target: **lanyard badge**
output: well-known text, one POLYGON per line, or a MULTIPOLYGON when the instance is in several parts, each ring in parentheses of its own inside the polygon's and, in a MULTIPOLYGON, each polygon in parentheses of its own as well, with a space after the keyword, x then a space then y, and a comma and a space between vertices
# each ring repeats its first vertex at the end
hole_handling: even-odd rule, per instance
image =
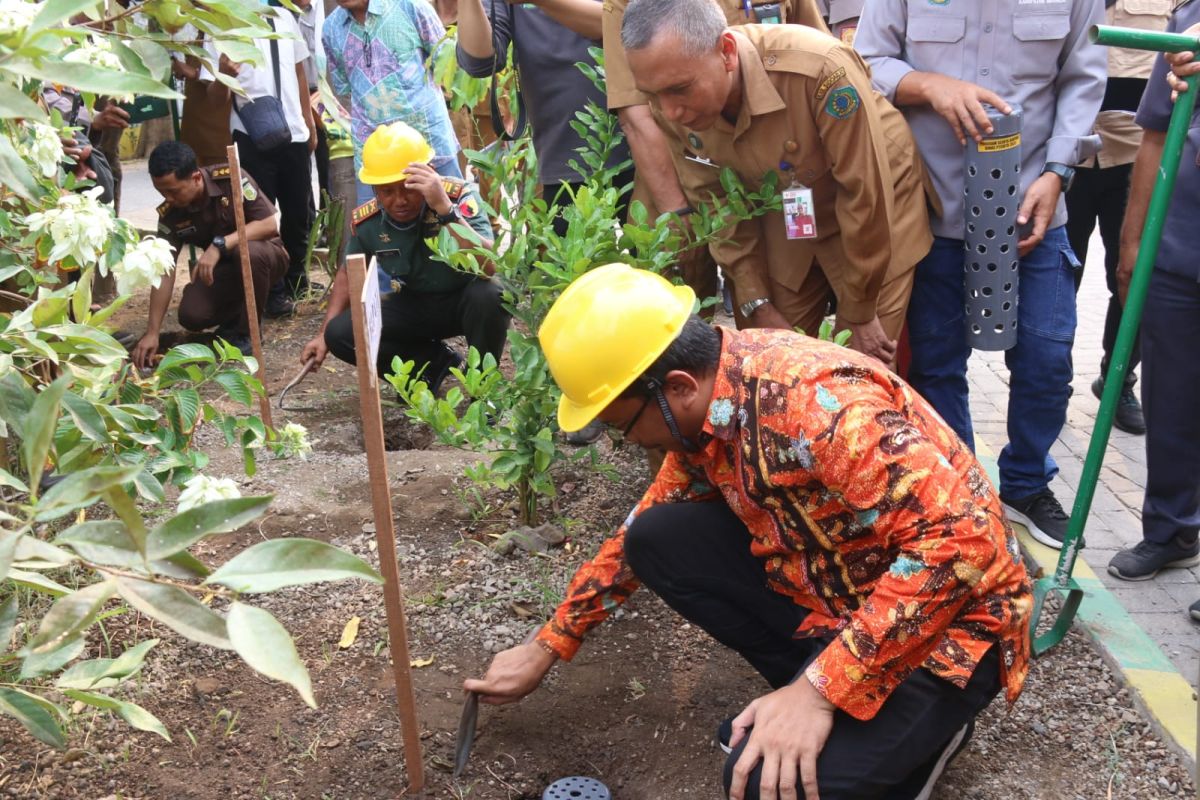
POLYGON ((817 239, 812 190, 799 182, 790 163, 784 161, 780 163, 781 171, 790 173, 792 177, 791 183, 781 194, 786 235, 788 239, 817 239))

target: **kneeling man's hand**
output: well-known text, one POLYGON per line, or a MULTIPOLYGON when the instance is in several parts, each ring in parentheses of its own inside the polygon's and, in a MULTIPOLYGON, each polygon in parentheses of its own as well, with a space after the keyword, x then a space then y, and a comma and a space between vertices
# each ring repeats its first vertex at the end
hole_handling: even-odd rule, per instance
POLYGON ((453 206, 443 183, 442 176, 427 164, 412 163, 405 170, 405 187, 420 192, 431 209, 439 215, 446 215, 452 210, 453 206))
POLYGON ((305 345, 300 356, 300 360, 302 364, 307 364, 311 358, 314 360, 308 372, 314 371, 322 365, 328 353, 328 348, 325 342, 324 333, 320 333, 305 345))
POLYGON ((817 776, 817 759, 827 740, 833 725, 835 707, 819 693, 802 674, 794 683, 755 700, 732 721, 733 733, 730 745, 736 747, 746 735, 746 730, 752 726, 747 743, 733 770, 730 800, 743 800, 748 777, 761 759, 762 767, 759 797, 763 800, 793 800, 797 797, 796 786, 801 784, 806 800, 819 800, 817 776))
POLYGON ((466 691, 479 693, 481 702, 499 705, 518 701, 538 687, 546 674, 557 660, 557 656, 534 641, 500 652, 493 659, 483 679, 467 679, 463 685, 466 691))

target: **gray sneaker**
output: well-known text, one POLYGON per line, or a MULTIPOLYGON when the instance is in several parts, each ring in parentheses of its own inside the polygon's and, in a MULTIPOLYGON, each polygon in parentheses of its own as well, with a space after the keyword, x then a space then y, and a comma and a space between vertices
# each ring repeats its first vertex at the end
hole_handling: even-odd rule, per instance
POLYGON ((1200 622, 1200 599, 1192 604, 1189 608, 1189 614, 1192 619, 1200 622))
POLYGON ((1155 577, 1161 570, 1169 568, 1185 568, 1200 565, 1200 539, 1193 539, 1190 543, 1182 541, 1178 536, 1165 544, 1143 540, 1134 546, 1118 552, 1110 561, 1107 567, 1109 574, 1120 579, 1130 581, 1144 581, 1155 577))

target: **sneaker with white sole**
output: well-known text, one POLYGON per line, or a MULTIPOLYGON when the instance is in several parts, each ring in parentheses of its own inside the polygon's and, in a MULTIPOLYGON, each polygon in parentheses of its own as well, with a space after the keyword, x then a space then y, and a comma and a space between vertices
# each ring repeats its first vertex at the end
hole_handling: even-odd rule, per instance
POLYGON ((1192 539, 1190 543, 1176 536, 1170 542, 1162 543, 1144 540, 1131 547, 1118 552, 1109 562, 1107 570, 1113 576, 1126 581, 1142 581, 1152 579, 1163 569, 1192 567, 1200 565, 1200 539, 1192 539))
POLYGON ((1010 520, 1022 523, 1035 540, 1054 549, 1062 549, 1070 519, 1051 490, 1048 488, 1023 498, 1008 498, 1001 495, 1002 504, 1010 520))

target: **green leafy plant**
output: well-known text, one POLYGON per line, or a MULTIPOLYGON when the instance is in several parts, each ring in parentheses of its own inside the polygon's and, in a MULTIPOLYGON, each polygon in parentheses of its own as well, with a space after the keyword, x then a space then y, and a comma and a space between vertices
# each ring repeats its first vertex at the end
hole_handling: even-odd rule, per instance
MULTIPOLYGON (((566 459, 586 459, 599 468, 595 449, 567 450, 556 437, 555 411, 559 396, 535 334, 543 318, 566 285, 594 267, 617 261, 671 276, 677 252, 720 239, 733 225, 780 207, 773 173, 757 191, 747 191, 729 169, 720 174, 723 195, 713 195, 688 218, 690 234, 671 213, 650 221, 645 207, 634 201, 626 225, 615 224, 625 188, 614 187, 614 179, 629 163, 609 164, 622 135, 614 116, 591 103, 571 123, 586 142, 574 167, 585 179, 562 214, 567 229, 561 237, 553 228, 555 210, 537 194, 536 171, 527 168, 532 152, 527 138, 504 151, 469 152, 473 167, 504 187, 495 214, 508 225, 493 247, 487 247, 464 227, 477 244, 463 247, 444 230, 432 245, 439 259, 463 271, 483 276, 489 264, 504 290, 504 304, 515 320, 507 338, 513 373, 503 373, 492 356, 469 351, 465 368, 451 370, 459 383, 439 399, 408 363, 396 359, 389 379, 411 418, 429 424, 442 444, 493 454, 491 460, 468 468, 467 477, 477 485, 517 489, 520 522, 527 524, 538 522, 541 499, 555 496, 551 469, 566 459)), ((579 65, 594 80, 603 80, 602 68, 579 65)))

